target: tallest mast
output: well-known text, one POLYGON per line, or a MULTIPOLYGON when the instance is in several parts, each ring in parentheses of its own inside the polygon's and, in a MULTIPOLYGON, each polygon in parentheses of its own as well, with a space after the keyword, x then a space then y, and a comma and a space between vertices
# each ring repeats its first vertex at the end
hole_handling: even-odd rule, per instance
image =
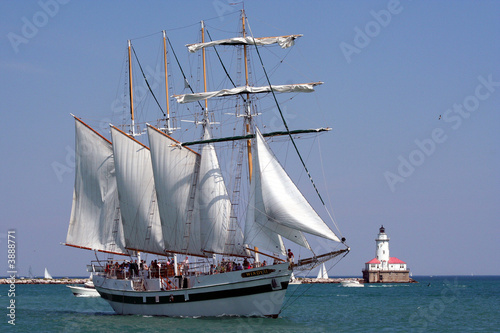
MULTIPOLYGON (((247 92, 246 97, 244 104, 246 115, 246 129, 247 135, 251 133, 251 127, 250 125, 252 120, 251 115, 250 98, 250 94, 247 92)), ((252 157, 252 148, 251 141, 249 138, 247 141, 248 169, 249 171, 249 178, 250 184, 252 181, 253 166, 252 157)), ((249 87, 248 68, 247 49, 247 45, 245 44, 243 45, 244 55, 245 79, 245 86, 249 87)), ((242 12, 242 32, 244 39, 246 36, 245 17, 245 11, 243 7, 242 12)), ((259 262, 258 246, 254 246, 255 256, 255 262, 259 262)))
MULTIPOLYGON (((250 96, 247 92, 245 102, 244 108, 245 106, 246 118, 247 122, 246 123, 246 130, 247 134, 251 134, 251 130, 250 125, 251 121, 250 96)), ((249 177, 250 183, 252 180, 252 172, 253 166, 252 161, 251 142, 250 138, 247 142, 248 165, 249 173, 249 177)), ((248 73, 247 46, 243 44, 244 56, 245 78, 245 85, 249 86, 248 73)), ((245 12, 242 8, 242 31, 243 37, 246 37, 245 18, 245 12)))

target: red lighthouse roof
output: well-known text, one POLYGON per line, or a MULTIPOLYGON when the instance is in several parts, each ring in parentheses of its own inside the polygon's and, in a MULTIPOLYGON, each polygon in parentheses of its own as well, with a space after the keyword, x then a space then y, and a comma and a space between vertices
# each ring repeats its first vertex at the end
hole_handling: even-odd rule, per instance
POLYGON ((387 262, 390 264, 406 264, 405 262, 395 257, 390 257, 389 261, 387 262))
POLYGON ((374 258, 368 262, 365 263, 367 264, 378 264, 382 263, 376 258, 374 258))

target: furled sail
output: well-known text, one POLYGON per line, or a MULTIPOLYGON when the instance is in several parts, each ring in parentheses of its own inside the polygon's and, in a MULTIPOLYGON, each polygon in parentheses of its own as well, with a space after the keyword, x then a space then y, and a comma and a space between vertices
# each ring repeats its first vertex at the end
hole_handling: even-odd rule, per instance
POLYGON ((148 136, 150 145, 154 178, 165 247, 167 251, 205 256, 201 249, 200 226, 194 214, 195 194, 200 155, 190 149, 180 146, 177 141, 153 127, 148 126, 148 136))
MULTIPOLYGON (((229 226, 231 211, 231 204, 213 144, 205 144, 201 150, 201 157, 196 196, 197 209, 200 222, 201 242, 203 250, 218 253, 235 254, 244 255, 242 244, 242 233, 240 228, 236 232, 230 233, 229 226), (235 241, 228 238, 231 236, 235 237, 235 241), (237 243, 239 238, 240 244, 237 243)), ((209 129, 205 127, 204 140, 210 139, 209 129)))
POLYGON ((201 43, 190 44, 186 45, 188 48, 189 52, 193 53, 205 47, 209 47, 217 45, 255 45, 262 46, 274 44, 278 44, 282 48, 288 48, 294 45, 295 39, 304 36, 300 34, 283 36, 273 37, 266 37, 254 38, 250 36, 242 37, 237 37, 226 39, 201 43))
POLYGON ((315 86, 324 83, 322 82, 313 82, 311 83, 280 85, 263 86, 259 87, 245 86, 237 87, 230 89, 224 89, 217 91, 188 94, 174 95, 178 103, 187 103, 194 102, 215 97, 221 97, 247 93, 267 93, 273 91, 279 93, 303 93, 313 92, 315 86))
POLYGON ((156 196, 150 152, 148 148, 112 125, 111 130, 117 183, 124 235, 127 247, 145 252, 164 254, 164 246, 159 213, 156 201, 156 196))
POLYGON ((80 120, 75 117, 76 136, 75 169, 75 181, 71 216, 66 241, 66 245, 107 252, 127 254, 121 220, 113 154, 112 144, 80 120))
POLYGON ((291 230, 304 232, 321 237, 339 242, 340 240, 318 215, 300 192, 279 163, 270 149, 259 130, 256 127, 256 142, 254 148, 255 161, 254 167, 256 178, 251 181, 255 181, 255 212, 256 216, 255 220, 264 225, 273 231, 303 246, 308 247, 307 243, 303 244, 306 238, 301 239, 302 234, 293 234, 291 230), (267 219, 267 222, 262 220, 267 219))

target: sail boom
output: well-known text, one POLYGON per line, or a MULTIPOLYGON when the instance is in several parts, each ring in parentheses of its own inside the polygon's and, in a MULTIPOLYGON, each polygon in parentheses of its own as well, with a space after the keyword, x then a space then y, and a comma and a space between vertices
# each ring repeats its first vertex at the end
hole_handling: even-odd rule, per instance
POLYGON ((246 249, 253 252, 266 256, 281 262, 285 262, 285 260, 278 257, 273 256, 257 250, 247 247, 246 249))
MULTIPOLYGON (((203 252, 211 255, 216 254, 226 256, 238 257, 243 258, 249 258, 252 256, 246 255, 231 253, 215 252, 211 251, 203 250, 203 252)), ((247 249, 249 248, 244 248, 247 249)))
POLYGON ((294 45, 295 39, 304 36, 301 34, 296 34, 292 35, 281 36, 271 37, 259 37, 255 38, 251 36, 237 37, 213 41, 201 43, 187 44, 186 47, 188 48, 189 52, 194 53, 199 50, 207 47, 211 47, 217 45, 253 45, 264 46, 268 45, 277 44, 282 48, 288 48, 294 45))
POLYGON ((195 102, 215 97, 222 97, 243 94, 248 94, 267 93, 273 91, 277 93, 306 93, 313 92, 315 86, 323 84, 323 82, 319 81, 317 82, 303 83, 299 84, 279 85, 262 86, 258 87, 248 86, 242 86, 229 89, 224 89, 217 91, 206 92, 189 94, 173 95, 177 102, 181 104, 195 102))
POLYGON ((130 253, 125 253, 109 251, 97 249, 93 249, 89 247, 81 246, 65 243, 61 243, 61 245, 63 245, 76 248, 88 250, 101 252, 104 253, 114 254, 117 255, 130 256, 130 253))
MULTIPOLYGON (((245 140, 255 138, 255 134, 248 134, 250 135, 237 136, 220 138, 216 138, 212 139, 188 142, 181 143, 181 146, 189 146, 199 144, 204 144, 218 142, 234 141, 241 140, 245 140)), ((331 131, 331 128, 319 128, 315 129, 298 130, 288 131, 279 131, 261 134, 265 137, 270 137, 288 135, 292 135, 308 133, 317 133, 327 131, 331 131)))
POLYGON ((165 252, 163 253, 159 252, 140 250, 142 249, 131 248, 127 247, 128 250, 134 250, 132 251, 147 253, 162 256, 167 256, 167 257, 171 254, 177 254, 181 255, 198 257, 203 258, 207 258, 208 256, 201 255, 196 253, 189 253, 177 251, 173 251, 165 250, 165 252))

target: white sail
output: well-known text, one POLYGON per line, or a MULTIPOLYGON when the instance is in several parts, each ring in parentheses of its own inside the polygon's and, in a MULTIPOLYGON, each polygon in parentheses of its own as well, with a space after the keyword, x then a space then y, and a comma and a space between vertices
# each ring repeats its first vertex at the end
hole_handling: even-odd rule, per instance
POLYGON ((322 82, 314 82, 312 83, 280 85, 262 86, 260 87, 244 86, 228 89, 224 89, 217 91, 188 94, 174 95, 178 103, 187 103, 194 102, 210 98, 217 97, 231 96, 232 95, 247 93, 267 93, 273 91, 279 93, 306 93, 313 92, 315 86, 324 83, 322 82))
POLYGON ((317 279, 328 279, 328 273, 326 269, 324 262, 320 267, 320 269, 317 276, 317 279))
POLYGON ((75 181, 71 216, 66 241, 66 245, 107 252, 126 254, 125 244, 121 220, 115 172, 112 144, 80 120, 75 117, 76 137, 75 168, 75 181))
POLYGON ((148 125, 148 134, 151 152, 153 171, 164 242, 166 251, 202 255, 200 235, 200 226, 194 214, 195 191, 199 166, 199 154, 188 148, 181 147, 173 138, 148 125))
MULTIPOLYGON (((235 242, 228 237, 232 236, 242 241, 243 237, 239 228, 231 234, 229 224, 231 216, 231 204, 219 163, 213 144, 205 144, 201 150, 200 168, 196 190, 196 199, 197 215, 200 221, 200 231, 202 249, 209 252, 224 253, 244 254, 242 243, 238 244, 234 243, 235 242)), ((211 137, 206 127, 203 139, 208 141, 211 137)))
MULTIPOLYGON (((274 231, 287 238, 300 244, 302 241, 299 236, 288 233, 285 235, 280 227, 285 227, 289 229, 296 230, 339 242, 340 240, 318 215, 310 205, 298 189, 277 160, 267 144, 259 130, 256 127, 256 142, 254 152, 256 163, 254 163, 254 169, 256 176, 256 193, 262 193, 262 204, 265 209, 260 215, 264 218, 264 213, 269 222, 273 223, 264 224, 274 231)), ((256 208, 259 209, 259 203, 256 199, 256 208)))
POLYGON ((311 249, 307 241, 301 231, 279 223, 273 211, 268 207, 268 203, 264 197, 262 182, 262 177, 266 177, 262 173, 262 168, 260 167, 258 145, 254 145, 252 178, 249 203, 247 211, 245 230, 245 243, 253 245, 277 253, 286 254, 285 248, 281 236, 282 236, 306 248, 311 249))
POLYGON ((188 48, 189 52, 193 53, 205 47, 209 47, 217 45, 255 45, 262 46, 274 44, 278 44, 282 48, 287 48, 293 46, 296 39, 304 35, 299 34, 294 35, 283 36, 273 37, 262 37, 254 38, 250 36, 242 37, 237 37, 226 39, 201 43, 190 44, 186 45, 188 48))
POLYGON ((112 126, 111 128, 116 176, 125 241, 128 248, 138 249, 142 251, 156 253, 164 253, 164 246, 160 218, 156 201, 156 196, 150 152, 148 148, 118 129, 112 126))
POLYGON ((53 279, 53 278, 49 273, 47 269, 48 268, 45 268, 44 277, 46 279, 53 279))
MULTIPOLYGON (((260 207, 256 207, 256 194, 260 199, 260 194, 256 193, 255 188, 255 180, 251 182, 250 196, 248 204, 245 222, 245 244, 254 246, 262 250, 270 251, 274 253, 285 255, 286 254, 286 250, 280 235, 270 230, 263 224, 257 222, 255 217, 263 215, 265 220, 265 209, 262 205, 262 200, 258 200, 260 207)), ((253 178, 254 180, 256 175, 252 172, 253 178)))

